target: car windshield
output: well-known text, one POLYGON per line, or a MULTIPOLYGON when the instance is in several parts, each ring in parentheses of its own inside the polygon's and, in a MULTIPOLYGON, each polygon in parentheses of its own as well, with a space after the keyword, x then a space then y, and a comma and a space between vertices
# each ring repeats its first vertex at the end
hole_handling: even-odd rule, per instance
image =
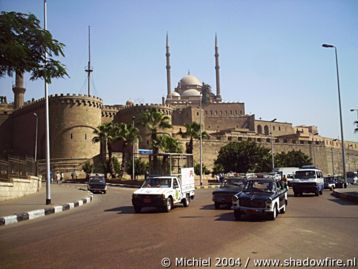
POLYGON ((171 178, 149 178, 147 179, 146 179, 143 185, 144 188, 170 188, 171 186, 171 178))
POLYGON ((92 176, 89 178, 89 182, 92 183, 105 183, 105 180, 103 176, 92 176))
POLYGON ((315 171, 296 171, 295 176, 295 178, 302 179, 306 179, 315 178, 315 171))
POLYGON ((239 179, 237 178, 233 179, 227 178, 229 179, 225 179, 225 180, 221 186, 222 187, 237 187, 242 185, 246 182, 245 181, 244 179, 239 179))
POLYGON ((248 181, 244 188, 243 192, 273 192, 273 182, 269 181, 256 181, 250 180, 252 181, 248 181))

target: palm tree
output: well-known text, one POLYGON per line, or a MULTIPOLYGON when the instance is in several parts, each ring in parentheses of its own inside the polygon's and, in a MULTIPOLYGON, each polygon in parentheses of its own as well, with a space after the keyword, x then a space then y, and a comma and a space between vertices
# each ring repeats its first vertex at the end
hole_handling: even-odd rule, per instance
POLYGON ((158 134, 162 133, 164 132, 158 132, 158 129, 167 129, 172 127, 171 123, 171 120, 169 116, 162 113, 153 108, 152 109, 145 111, 142 115, 140 121, 142 125, 149 129, 151 137, 153 153, 156 154, 159 152, 159 145, 158 134))
POLYGON ((113 165, 112 154, 112 145, 117 139, 115 130, 116 128, 116 124, 112 122, 108 123, 106 123, 99 126, 95 129, 93 133, 95 135, 92 140, 93 143, 104 143, 105 147, 107 147, 108 155, 108 163, 107 167, 109 172, 110 172, 112 177, 115 177, 115 173, 113 165))
MULTIPOLYGON (((127 153, 126 149, 128 145, 132 145, 132 149, 134 144, 139 137, 139 130, 135 127, 132 125, 128 125, 124 123, 119 123, 121 124, 117 125, 116 132, 116 138, 121 141, 122 141, 123 145, 122 156, 122 162, 119 177, 121 180, 124 172, 126 168, 127 154, 127 153)), ((134 154, 134 152, 131 153, 134 154)))
POLYGON ((200 136, 202 136, 202 138, 208 138, 209 136, 205 131, 199 132, 201 131, 200 124, 193 122, 193 123, 185 125, 186 129, 186 132, 184 133, 180 133, 183 138, 191 137, 188 143, 186 145, 186 153, 188 153, 192 154, 193 152, 193 140, 196 139, 200 139, 200 136))
POLYGON ((168 135, 162 135, 158 137, 159 145, 158 143, 159 148, 165 152, 172 153, 180 153, 182 152, 182 148, 180 142, 176 139, 168 135))

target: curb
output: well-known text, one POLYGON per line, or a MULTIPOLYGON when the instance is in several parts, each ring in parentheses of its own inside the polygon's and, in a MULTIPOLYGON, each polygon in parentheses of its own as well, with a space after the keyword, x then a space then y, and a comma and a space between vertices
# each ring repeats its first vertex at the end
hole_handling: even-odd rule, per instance
POLYGON ((353 202, 358 203, 358 196, 352 195, 350 195, 346 193, 342 193, 335 191, 334 191, 330 194, 333 196, 353 202))
POLYGON ((195 189, 213 189, 218 188, 221 186, 219 185, 206 185, 204 186, 196 186, 195 189))
POLYGON ((2 217, 0 217, 0 226, 7 225, 20 222, 21 221, 30 220, 34 219, 48 215, 57 213, 79 207, 85 204, 92 202, 93 198, 93 195, 90 196, 72 203, 69 203, 62 205, 52 207, 43 209, 39 209, 8 216, 2 217))

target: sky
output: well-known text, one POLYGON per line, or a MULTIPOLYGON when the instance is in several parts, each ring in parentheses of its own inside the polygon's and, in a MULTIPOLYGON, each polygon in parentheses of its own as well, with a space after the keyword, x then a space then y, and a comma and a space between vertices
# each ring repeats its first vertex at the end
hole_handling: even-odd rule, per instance
MULTIPOLYGON (((85 67, 88 61, 88 26, 91 25, 91 60, 94 71, 92 75, 92 95, 99 96, 107 105, 122 104, 131 99, 136 103, 161 103, 161 98, 166 95, 165 43, 166 33, 169 34, 172 89, 176 87, 179 80, 189 72, 210 85, 215 94, 215 73, 214 40, 216 33, 218 38, 222 98, 226 102, 245 102, 246 114, 255 114, 257 119, 270 120, 277 118, 277 122, 288 122, 294 125, 315 125, 323 137, 340 138, 340 129, 336 65, 334 49, 321 48, 323 43, 333 44, 337 47, 344 133, 345 140, 358 142, 358 133, 354 133, 354 121, 358 120, 357 112, 351 112, 350 109, 358 109, 358 1, 353 0, 187 0, 47 0, 47 27, 55 39, 65 44, 65 57, 58 59, 66 65, 69 77, 53 80, 49 87, 49 94, 64 93, 87 94, 85 67)), ((0 0, 0 11, 14 11, 34 14, 43 22, 43 0, 0 0)), ((25 100, 42 98, 44 94, 43 80, 30 81, 27 73, 25 79, 25 100)), ((0 79, 0 96, 7 96, 8 101, 13 102, 12 86, 16 79, 5 76, 0 79)))

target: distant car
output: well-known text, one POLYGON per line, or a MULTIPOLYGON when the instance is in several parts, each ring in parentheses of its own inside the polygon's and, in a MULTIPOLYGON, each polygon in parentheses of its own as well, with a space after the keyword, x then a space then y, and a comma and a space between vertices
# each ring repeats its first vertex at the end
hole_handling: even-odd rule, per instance
POLYGON ((246 178, 226 178, 228 179, 224 179, 224 181, 221 185, 219 189, 213 191, 212 195, 212 199, 215 205, 215 209, 219 209, 222 206, 231 207, 232 205, 232 201, 233 195, 234 195, 241 191, 244 186, 246 182, 246 178))
POLYGON ((348 172, 346 173, 347 177, 347 182, 351 184, 358 184, 358 172, 348 172))
POLYGON ((88 190, 92 192, 93 193, 106 193, 107 189, 107 185, 105 179, 104 174, 90 174, 89 177, 87 186, 88 190))
POLYGON ((342 176, 336 176, 334 177, 335 183, 335 188, 347 188, 347 184, 342 176))
POLYGON ((324 177, 324 187, 325 189, 329 189, 332 190, 336 188, 336 181, 334 177, 324 177))
POLYGON ((288 202, 287 198, 287 194, 288 190, 286 184, 281 181, 271 178, 266 178, 262 179, 256 179, 248 180, 244 187, 242 191, 234 195, 233 200, 234 218, 239 221, 242 215, 264 215, 268 216, 271 220, 275 220, 279 212, 280 213, 285 213, 288 202))

